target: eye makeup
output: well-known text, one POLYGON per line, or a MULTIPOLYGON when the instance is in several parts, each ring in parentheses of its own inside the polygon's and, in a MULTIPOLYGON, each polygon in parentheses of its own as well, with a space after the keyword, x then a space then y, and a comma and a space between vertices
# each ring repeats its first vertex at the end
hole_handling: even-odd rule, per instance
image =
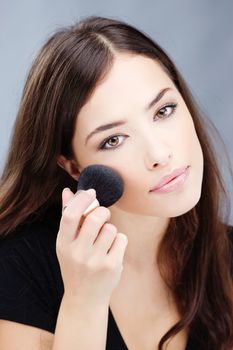
MULTIPOLYGON (((100 151, 111 150, 119 148, 123 143, 123 142, 116 146, 110 147, 106 147, 106 146, 111 139, 122 137, 128 137, 128 136, 120 134, 114 134, 110 136, 109 136, 102 141, 98 147, 99 152, 100 151)), ((175 111, 177 107, 178 104, 176 103, 169 103, 167 104, 166 104, 158 110, 157 111, 154 116, 156 116, 158 113, 159 112, 166 110, 170 107, 171 111, 169 114, 167 114, 164 116, 157 118, 157 120, 163 120, 171 117, 175 111)))

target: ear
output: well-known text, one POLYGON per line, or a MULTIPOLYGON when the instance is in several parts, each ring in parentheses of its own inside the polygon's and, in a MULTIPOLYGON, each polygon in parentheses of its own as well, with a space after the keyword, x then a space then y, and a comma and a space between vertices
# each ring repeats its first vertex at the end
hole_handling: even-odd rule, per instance
POLYGON ((77 164, 76 160, 72 159, 72 160, 66 158, 62 155, 59 155, 57 158, 57 164, 67 172, 72 177, 76 180, 78 180, 79 176, 80 176, 80 172, 78 168, 78 164, 77 164))

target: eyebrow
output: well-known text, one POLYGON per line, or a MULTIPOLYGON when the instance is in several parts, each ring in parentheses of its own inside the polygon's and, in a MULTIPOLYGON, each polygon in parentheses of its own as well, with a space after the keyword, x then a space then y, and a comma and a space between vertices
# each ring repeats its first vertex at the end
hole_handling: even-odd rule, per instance
MULTIPOLYGON (((89 139, 94 135, 100 132, 102 132, 118 126, 126 124, 126 120, 121 120, 117 121, 100 126, 95 129, 86 137, 85 144, 86 145, 89 139)), ((146 111, 150 110, 153 106, 159 102, 159 101, 164 95, 167 91, 172 90, 171 88, 165 88, 161 90, 160 91, 152 101, 147 105, 145 109, 146 111)))

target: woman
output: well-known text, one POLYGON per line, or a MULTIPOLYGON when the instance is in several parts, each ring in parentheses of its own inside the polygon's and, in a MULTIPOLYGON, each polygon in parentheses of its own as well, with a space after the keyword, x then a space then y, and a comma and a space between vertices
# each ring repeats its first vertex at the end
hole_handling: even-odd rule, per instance
POLYGON ((34 61, 26 82, 15 126, 9 154, 2 177, 0 197, 1 266, 0 273, 0 349, 8 349, 131 349, 197 349, 225 350, 233 348, 233 300, 231 227, 227 224, 230 216, 222 208, 227 202, 227 195, 207 128, 182 77, 164 51, 146 35, 123 22, 102 17, 89 17, 74 25, 59 30, 49 38, 34 61), (87 165, 102 164, 117 170, 124 181, 124 192, 121 198, 109 208, 99 206, 86 216, 80 231, 78 227, 82 214, 95 198, 95 191, 83 191, 75 194, 80 173, 87 165), (164 175, 171 175, 170 179, 177 177, 170 184, 164 185, 164 175))

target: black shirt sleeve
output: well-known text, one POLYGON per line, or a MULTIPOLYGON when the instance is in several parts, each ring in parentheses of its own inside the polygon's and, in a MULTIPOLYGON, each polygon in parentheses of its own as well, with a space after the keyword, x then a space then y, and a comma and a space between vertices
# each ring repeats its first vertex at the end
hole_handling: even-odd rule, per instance
POLYGON ((64 289, 59 266, 56 254, 56 238, 57 232, 47 225, 42 223, 38 223, 31 226, 26 226, 12 235, 0 240, 0 319, 8 320, 40 328, 54 333, 60 304, 64 289))

